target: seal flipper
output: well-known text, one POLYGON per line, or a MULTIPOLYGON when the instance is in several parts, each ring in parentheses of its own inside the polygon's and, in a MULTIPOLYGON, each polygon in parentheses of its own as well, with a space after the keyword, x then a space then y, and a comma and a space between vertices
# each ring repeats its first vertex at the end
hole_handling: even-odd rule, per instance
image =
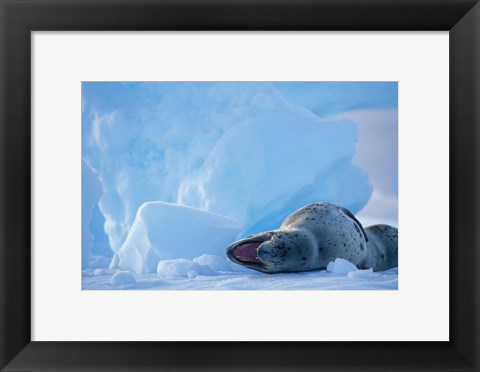
POLYGON ((347 209, 343 207, 340 207, 341 210, 348 216, 352 219, 353 219, 356 224, 358 225, 362 232, 367 242, 369 240, 363 226, 353 214, 347 209))

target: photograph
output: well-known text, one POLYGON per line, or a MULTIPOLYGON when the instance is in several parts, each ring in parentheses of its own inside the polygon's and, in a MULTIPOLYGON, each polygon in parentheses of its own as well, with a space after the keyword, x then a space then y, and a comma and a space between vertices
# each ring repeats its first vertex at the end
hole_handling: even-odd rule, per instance
POLYGON ((82 82, 82 290, 356 290, 398 290, 398 82, 82 82))

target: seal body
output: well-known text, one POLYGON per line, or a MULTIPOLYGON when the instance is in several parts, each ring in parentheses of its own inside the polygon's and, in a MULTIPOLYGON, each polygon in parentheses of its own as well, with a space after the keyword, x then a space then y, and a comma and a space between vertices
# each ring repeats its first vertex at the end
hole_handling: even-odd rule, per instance
POLYGON ((283 222, 279 229, 256 234, 236 242, 228 247, 226 254, 230 260, 244 266, 267 273, 294 272, 318 269, 325 269, 328 263, 338 258, 343 258, 353 263, 360 269, 372 268, 376 271, 384 270, 398 266, 398 229, 388 225, 374 225, 364 229, 360 222, 346 208, 327 202, 321 202, 308 205, 290 214, 283 222))

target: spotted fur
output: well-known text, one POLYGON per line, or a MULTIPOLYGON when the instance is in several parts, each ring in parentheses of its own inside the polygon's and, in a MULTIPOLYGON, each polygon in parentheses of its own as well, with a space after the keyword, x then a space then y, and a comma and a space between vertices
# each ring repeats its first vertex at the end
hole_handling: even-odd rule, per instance
POLYGON ((349 210, 329 202, 320 202, 308 205, 290 214, 283 222, 279 229, 256 234, 236 242, 227 248, 227 257, 237 263, 265 273, 294 272, 326 268, 327 264, 337 258, 343 258, 355 264, 360 269, 371 268, 375 271, 384 270, 398 266, 398 229, 388 225, 375 225, 364 228, 349 210), (252 242, 261 242, 257 250, 258 262, 245 262, 238 260, 234 253, 238 246, 252 242))

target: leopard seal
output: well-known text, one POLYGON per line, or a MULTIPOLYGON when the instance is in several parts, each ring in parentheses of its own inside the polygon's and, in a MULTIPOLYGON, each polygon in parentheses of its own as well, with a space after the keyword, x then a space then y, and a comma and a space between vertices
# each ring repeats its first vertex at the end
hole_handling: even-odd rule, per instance
POLYGON ((329 202, 319 202, 310 204, 293 212, 284 220, 279 229, 259 233, 240 240, 232 244, 227 248, 226 255, 231 261, 258 271, 269 273, 296 272, 320 269, 325 269, 328 263, 338 258, 343 258, 353 263, 360 269, 371 268, 375 271, 382 271, 398 266, 398 228, 382 224, 374 225, 364 228, 349 210, 329 202))

